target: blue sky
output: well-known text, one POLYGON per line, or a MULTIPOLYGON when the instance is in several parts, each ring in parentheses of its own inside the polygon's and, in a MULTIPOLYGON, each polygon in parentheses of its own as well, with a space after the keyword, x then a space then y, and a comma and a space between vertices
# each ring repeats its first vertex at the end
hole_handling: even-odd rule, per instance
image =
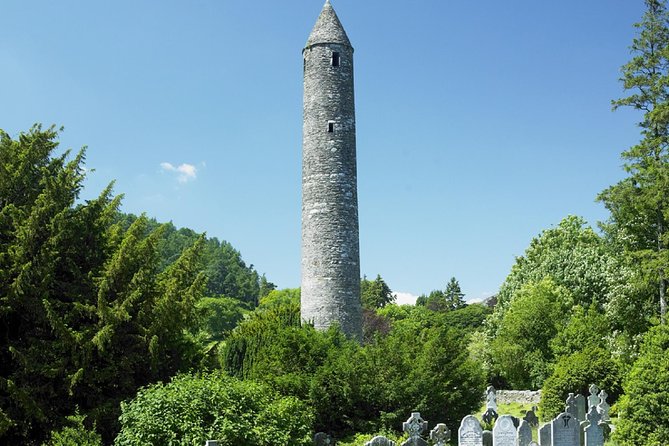
MULTIPOLYGON (((380 273, 394 291, 416 295, 443 287, 455 275, 469 300, 496 293, 518 255, 522 254, 532 238, 570 214, 581 215, 592 224, 607 217, 604 207, 594 201, 598 192, 623 177, 619 154, 639 140, 638 115, 628 110, 611 112, 610 100, 623 95, 618 68, 630 58, 629 47, 644 9, 642 0, 483 1, 450 1, 332 0, 354 47, 358 143, 358 177, 362 274, 373 277, 380 273)), ((302 64, 301 50, 324 2, 320 0, 263 1, 118 1, 111 2, 4 0, 0 33, 0 127, 14 137, 37 122, 66 126, 60 138, 63 148, 88 146, 87 167, 92 169, 82 198, 93 198, 109 181, 116 180, 115 192, 125 194, 123 209, 195 229, 231 242, 255 268, 281 287, 299 287, 302 64)))

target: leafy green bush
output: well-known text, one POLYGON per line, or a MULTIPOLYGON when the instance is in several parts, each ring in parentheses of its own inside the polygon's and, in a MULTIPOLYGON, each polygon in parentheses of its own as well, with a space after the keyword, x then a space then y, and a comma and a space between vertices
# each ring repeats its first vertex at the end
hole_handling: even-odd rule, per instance
POLYGON ((544 420, 550 420, 565 410, 565 403, 569 393, 580 393, 585 396, 589 395, 588 390, 590 384, 596 384, 600 389, 604 389, 609 395, 608 403, 612 404, 618 398, 621 389, 620 382, 620 370, 618 365, 611 356, 610 352, 599 347, 590 347, 579 352, 560 358, 554 369, 553 373, 544 383, 539 407, 541 415, 544 420))
POLYGON ((553 357, 550 347, 550 342, 557 333, 561 321, 565 319, 565 305, 571 298, 569 292, 548 277, 538 282, 531 282, 524 285, 517 291, 499 325, 496 336, 491 343, 491 354, 494 366, 499 374, 508 381, 513 388, 539 388, 550 373, 553 357))
POLYGON ((313 415, 306 405, 293 397, 281 397, 266 385, 250 381, 241 381, 220 373, 194 375, 179 375, 167 384, 160 383, 141 389, 131 402, 122 404, 121 430, 114 443, 118 446, 135 446, 160 445, 187 446, 204 444, 207 439, 217 439, 222 446, 267 446, 279 444, 310 445, 313 422, 313 415))
POLYGON ((669 326, 663 325, 652 328, 645 337, 640 356, 634 364, 623 385, 625 394, 621 399, 617 407, 620 416, 614 438, 620 446, 633 446, 637 445, 662 446, 669 444, 669 326))
POLYGON ((58 431, 52 431, 49 441, 45 442, 43 446, 103 446, 102 437, 93 429, 89 429, 84 426, 84 422, 85 416, 76 414, 67 418, 67 425, 58 431))

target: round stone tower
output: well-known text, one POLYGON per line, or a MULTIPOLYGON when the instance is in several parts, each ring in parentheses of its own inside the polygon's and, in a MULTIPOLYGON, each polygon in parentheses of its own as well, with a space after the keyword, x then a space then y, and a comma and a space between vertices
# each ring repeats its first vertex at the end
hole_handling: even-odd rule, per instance
POLYGON ((337 322, 348 336, 360 339, 362 335, 362 313, 360 299, 360 281, 354 95, 353 70, 353 48, 329 0, 325 4, 304 49, 303 159, 302 182, 301 315, 303 320, 313 323, 316 328, 324 329, 337 322))

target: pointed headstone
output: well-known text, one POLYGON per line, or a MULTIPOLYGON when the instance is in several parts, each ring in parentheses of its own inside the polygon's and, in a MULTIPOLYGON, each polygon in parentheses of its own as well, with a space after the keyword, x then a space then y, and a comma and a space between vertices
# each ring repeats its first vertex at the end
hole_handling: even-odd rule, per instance
POLYGON ((491 385, 487 387, 486 392, 486 409, 492 409, 496 412, 498 409, 496 399, 496 389, 491 385))
POLYGON ((492 431, 493 435, 493 442, 494 446, 516 446, 516 429, 514 425, 512 417, 509 415, 502 415, 496 421, 492 431))
POLYGON ((468 415, 462 419, 460 427, 458 430, 458 446, 483 446, 483 430, 478 419, 471 415, 468 415))
POLYGON ((564 411, 551 421, 551 427, 552 446, 580 446, 580 424, 575 416, 564 411))
POLYGON ((598 394, 600 390, 599 389, 595 384, 591 384, 589 387, 589 391, 590 395, 588 397, 588 402, 586 410, 586 414, 589 411, 590 407, 595 406, 595 407, 599 405, 600 401, 598 394))
POLYGON ((578 413, 575 396, 574 393, 569 393, 567 399, 566 398, 565 412, 569 413, 576 419, 578 419, 578 413))
POLYGON ((432 442, 433 442, 433 446, 446 446, 450 440, 451 436, 451 432, 445 424, 439 422, 431 431, 429 437, 432 442))
POLYGON ((575 398, 576 402, 577 413, 577 417, 579 421, 584 421, 586 418, 587 409, 586 408, 586 400, 585 396, 581 394, 577 394, 575 398))
POLYGON ((597 405, 597 409, 599 412, 603 421, 610 421, 609 413, 610 407, 606 400, 607 400, 608 396, 607 392, 605 390, 601 390, 598 395, 600 400, 599 404, 597 405))
POLYGON ((545 423, 539 430, 539 441, 541 446, 552 446, 552 438, 551 423, 545 423))
POLYGON ((601 415, 595 407, 591 407, 591 408, 587 415, 588 426, 584 429, 584 442, 585 446, 604 446, 604 434, 601 424, 600 426, 601 419, 601 415))
POLYGON ((516 446, 528 446, 532 440, 532 430, 529 423, 525 420, 521 420, 520 424, 517 430, 516 446))

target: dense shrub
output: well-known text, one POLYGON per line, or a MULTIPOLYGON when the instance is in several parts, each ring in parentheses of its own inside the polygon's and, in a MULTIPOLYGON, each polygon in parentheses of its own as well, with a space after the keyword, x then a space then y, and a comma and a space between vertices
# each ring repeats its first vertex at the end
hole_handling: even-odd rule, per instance
POLYGON ((240 381, 220 373, 196 375, 179 375, 167 384, 157 384, 141 389, 131 402, 122 404, 121 431, 114 443, 118 446, 135 446, 160 445, 187 446, 204 444, 207 439, 217 439, 222 446, 267 446, 280 444, 301 445, 310 445, 313 422, 313 415, 306 405, 293 397, 281 397, 266 385, 250 381, 240 381))
POLYGON ((446 319, 424 307, 407 311, 406 315, 393 321, 388 317, 392 327, 387 334, 379 332, 364 347, 348 339, 335 327, 321 333, 308 325, 298 327, 299 313, 289 304, 259 310, 231 333, 223 360, 226 370, 239 377, 265 381, 285 395, 292 395, 309 402, 314 411, 316 430, 328 432, 339 438, 356 433, 376 432, 381 429, 398 430, 412 411, 420 411, 428 420, 456 426, 462 417, 479 407, 484 385, 481 367, 470 360, 467 348, 467 332, 449 327, 446 319))
POLYGON ((610 405, 618 398, 621 389, 620 382, 620 372, 619 367, 608 351, 599 347, 591 347, 571 355, 562 357, 555 366, 553 374, 545 381, 542 391, 542 395, 539 408, 543 419, 550 420, 565 410, 565 403, 569 393, 581 394, 587 397, 589 385, 594 384, 608 393, 609 397, 607 401, 610 405))
POLYGON ((103 446, 102 437, 93 429, 88 429, 84 424, 85 417, 81 415, 68 416, 66 426, 59 430, 51 432, 50 439, 42 446, 103 446))
POLYGON ((663 325, 651 329, 645 337, 641 350, 641 354, 624 381, 623 387, 625 393, 618 406, 620 417, 614 437, 620 446, 628 446, 644 445, 653 446, 664 446, 669 444, 669 326, 663 325))

